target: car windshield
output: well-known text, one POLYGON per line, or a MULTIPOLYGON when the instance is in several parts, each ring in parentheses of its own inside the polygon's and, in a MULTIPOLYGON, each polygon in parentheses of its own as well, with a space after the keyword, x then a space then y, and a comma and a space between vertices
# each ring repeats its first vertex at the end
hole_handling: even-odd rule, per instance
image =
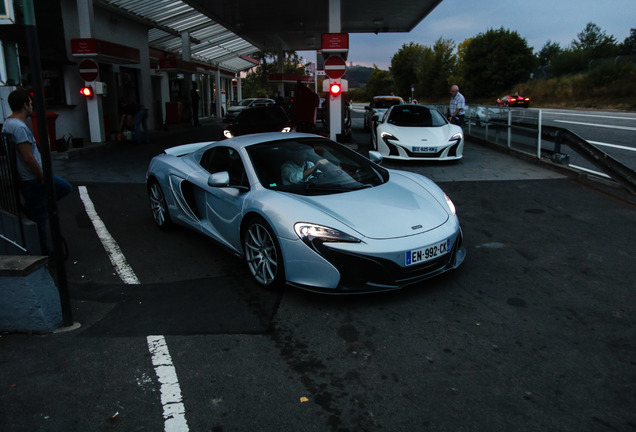
POLYGON ((396 126, 411 127, 440 127, 446 125, 447 121, 445 119, 437 109, 424 106, 414 105, 404 105, 400 106, 394 107, 389 114, 387 122, 396 126))
POLYGON ((238 106, 248 106, 255 100, 253 99, 242 99, 238 104, 238 106))
POLYGON ((398 105, 403 103, 404 102, 400 99, 396 98, 386 98, 382 99, 377 99, 373 100, 372 104, 372 108, 387 109, 394 105, 398 105))
POLYGON ((340 193, 378 186, 388 181, 388 171, 345 146, 326 139, 318 138, 298 138, 264 143, 248 147, 248 153, 260 182, 265 188, 305 195, 322 195, 340 193))

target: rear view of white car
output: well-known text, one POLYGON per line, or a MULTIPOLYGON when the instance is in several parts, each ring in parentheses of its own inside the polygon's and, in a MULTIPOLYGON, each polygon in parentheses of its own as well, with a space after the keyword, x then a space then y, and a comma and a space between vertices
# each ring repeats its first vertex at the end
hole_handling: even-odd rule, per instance
POLYGON ((449 123, 446 119, 436 108, 422 105, 397 105, 390 108, 382 118, 375 117, 372 127, 371 136, 373 148, 378 150, 384 158, 393 159, 440 160, 457 160, 462 158, 463 154, 464 139, 461 127, 449 123))

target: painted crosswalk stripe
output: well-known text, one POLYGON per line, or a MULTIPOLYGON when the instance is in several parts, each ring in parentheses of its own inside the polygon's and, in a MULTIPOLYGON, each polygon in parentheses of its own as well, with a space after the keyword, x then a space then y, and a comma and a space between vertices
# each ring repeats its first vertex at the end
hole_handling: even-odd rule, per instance
MULTIPOLYGON (((189 432, 185 414, 185 408, 182 400, 180 387, 175 369, 164 336, 147 336, 147 344, 152 358, 152 362, 160 385, 161 401, 163 407, 164 427, 165 432, 189 432)), ((125 284, 136 284, 140 283, 132 268, 128 264, 119 246, 109 232, 97 212, 85 186, 79 186, 78 190, 86 211, 117 273, 125 284)))
POLYGON ((186 432, 189 430, 185 416, 185 407, 182 401, 181 391, 176 372, 164 337, 162 336, 148 336, 147 340, 156 374, 161 385, 160 391, 161 395, 161 402, 163 406, 164 428, 165 432, 186 432))
POLYGON ((80 194, 80 198, 84 204, 85 209, 106 252, 117 273, 124 283, 129 284, 138 284, 140 283, 136 275, 132 269, 128 264, 118 244, 110 234, 105 225, 97 213, 85 186, 80 186, 78 189, 80 194))

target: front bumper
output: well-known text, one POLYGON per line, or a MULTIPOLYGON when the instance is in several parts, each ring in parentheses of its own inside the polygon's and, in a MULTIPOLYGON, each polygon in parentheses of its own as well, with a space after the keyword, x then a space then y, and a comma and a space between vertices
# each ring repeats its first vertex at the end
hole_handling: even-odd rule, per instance
MULTIPOLYGON (((316 292, 334 294, 354 294, 397 290, 423 281, 458 267, 465 259, 466 251, 463 245, 463 236, 460 228, 455 238, 451 250, 441 257, 416 265, 407 267, 399 265, 393 260, 379 256, 365 255, 349 251, 320 246, 316 252, 338 276, 336 287, 330 287, 314 283, 303 283, 303 279, 288 278, 288 284, 301 289, 316 292)), ((324 268, 320 271, 324 277, 328 272, 324 268)), ((304 267, 305 271, 309 267, 304 267)))

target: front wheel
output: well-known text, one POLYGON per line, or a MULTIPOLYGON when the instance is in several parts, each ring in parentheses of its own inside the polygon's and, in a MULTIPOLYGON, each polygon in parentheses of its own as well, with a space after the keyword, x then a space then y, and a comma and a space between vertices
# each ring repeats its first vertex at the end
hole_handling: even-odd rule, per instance
POLYGON ((166 200, 160 185, 156 180, 151 180, 148 187, 149 202, 153 218, 157 226, 161 229, 169 229, 173 226, 168 210, 166 200))
POLYGON ((271 228, 263 218, 258 217, 250 220, 245 231, 243 241, 243 246, 246 260, 250 273, 259 284, 268 288, 276 288, 281 286, 284 281, 284 268, 281 250, 277 242, 276 237, 271 228))

